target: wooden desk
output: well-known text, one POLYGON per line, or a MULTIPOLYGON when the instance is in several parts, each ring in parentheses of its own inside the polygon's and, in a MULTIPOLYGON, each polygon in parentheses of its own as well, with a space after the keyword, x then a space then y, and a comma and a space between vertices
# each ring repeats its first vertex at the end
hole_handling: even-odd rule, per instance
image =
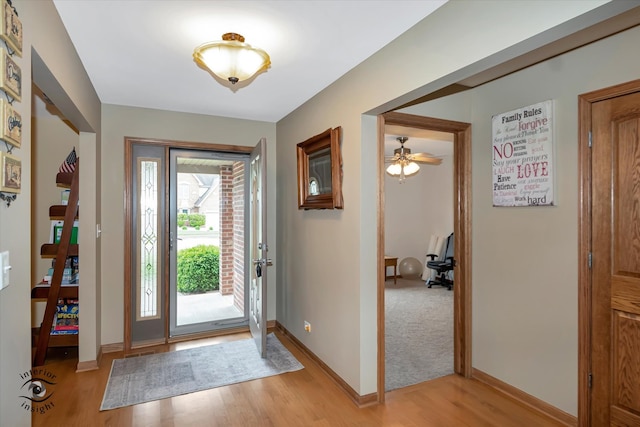
POLYGON ((397 257, 393 257, 385 256, 385 282, 388 278, 393 277, 394 280, 394 284, 397 284, 397 263, 398 259, 397 257), (387 267, 393 267, 393 276, 387 276, 387 267))

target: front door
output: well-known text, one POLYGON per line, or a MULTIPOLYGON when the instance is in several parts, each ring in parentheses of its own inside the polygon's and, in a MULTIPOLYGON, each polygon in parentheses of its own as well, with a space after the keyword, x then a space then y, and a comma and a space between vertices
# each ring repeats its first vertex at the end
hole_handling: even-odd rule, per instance
MULTIPOLYGON (((264 152, 248 147, 127 138, 125 142, 125 188, 131 189, 125 196, 125 219, 128 226, 125 233, 125 324, 125 351, 144 346, 168 342, 172 336, 205 332, 217 329, 243 329, 251 324, 261 351, 266 347, 266 265, 265 214, 264 174, 266 169, 264 152), (261 260, 262 275, 257 274, 253 259, 261 260)), ((266 147, 263 139, 259 147, 266 147)))
POLYGON ((592 161, 591 168, 592 180, 591 231, 592 235, 591 348, 591 365, 590 426, 640 426, 640 92, 598 101, 592 104, 592 161))
POLYGON ((171 336, 247 326, 247 310, 245 286, 247 248, 245 226, 249 212, 246 207, 249 155, 245 153, 228 153, 212 151, 169 148, 169 239, 170 243, 169 260, 170 305, 169 330, 171 336))
POLYGON ((258 350, 263 358, 266 357, 266 335, 267 329, 266 320, 267 300, 266 296, 267 282, 267 268, 271 261, 267 257, 268 247, 267 243, 266 196, 266 140, 262 138, 251 154, 250 171, 250 256, 253 266, 251 270, 250 279, 249 322, 251 333, 256 343, 258 350))

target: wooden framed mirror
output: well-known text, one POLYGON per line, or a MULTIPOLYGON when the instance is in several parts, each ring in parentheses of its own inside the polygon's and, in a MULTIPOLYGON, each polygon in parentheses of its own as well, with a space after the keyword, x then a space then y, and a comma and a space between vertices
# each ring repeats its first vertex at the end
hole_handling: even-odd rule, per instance
POLYGON ((333 129, 329 129, 298 144, 297 149, 298 195, 298 201, 299 209, 343 209, 342 184, 342 158, 340 150, 341 126, 333 129))

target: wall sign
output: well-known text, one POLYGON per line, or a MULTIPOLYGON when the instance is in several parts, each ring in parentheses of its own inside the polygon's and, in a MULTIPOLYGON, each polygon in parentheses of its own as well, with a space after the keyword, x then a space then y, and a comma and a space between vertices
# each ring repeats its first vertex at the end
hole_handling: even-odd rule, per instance
POLYGON ((543 102, 496 115, 492 117, 493 200, 493 206, 554 206, 553 151, 553 100, 543 102))
POLYGON ((19 102, 21 99, 21 89, 22 75, 20 67, 17 64, 5 50, 0 48, 0 89, 4 91, 15 100, 19 102))
POLYGON ((21 173, 22 175, 21 161, 16 157, 4 152, 0 152, 0 171, 1 175, 0 182, 0 192, 20 193, 21 187, 21 173))
POLYGON ((0 139, 18 148, 21 146, 22 122, 21 116, 8 102, 3 99, 0 99, 0 139))
POLYGON ((4 6, 0 6, 0 39, 4 40, 11 49, 20 57, 22 56, 22 47, 23 41, 22 28, 22 24, 17 14, 11 5, 5 1, 4 6))

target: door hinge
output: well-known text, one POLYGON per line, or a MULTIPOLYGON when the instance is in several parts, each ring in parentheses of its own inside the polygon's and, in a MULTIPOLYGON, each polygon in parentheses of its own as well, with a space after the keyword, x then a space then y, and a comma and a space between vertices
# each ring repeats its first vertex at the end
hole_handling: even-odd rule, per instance
POLYGON ((593 377, 592 373, 589 373, 588 376, 588 388, 591 389, 592 387, 592 383, 593 377))
POLYGON ((589 252, 588 257, 588 266, 590 270, 592 267, 592 252, 589 252))
POLYGON ((593 132, 589 131, 588 136, 588 147, 591 148, 592 146, 592 133, 593 132))

